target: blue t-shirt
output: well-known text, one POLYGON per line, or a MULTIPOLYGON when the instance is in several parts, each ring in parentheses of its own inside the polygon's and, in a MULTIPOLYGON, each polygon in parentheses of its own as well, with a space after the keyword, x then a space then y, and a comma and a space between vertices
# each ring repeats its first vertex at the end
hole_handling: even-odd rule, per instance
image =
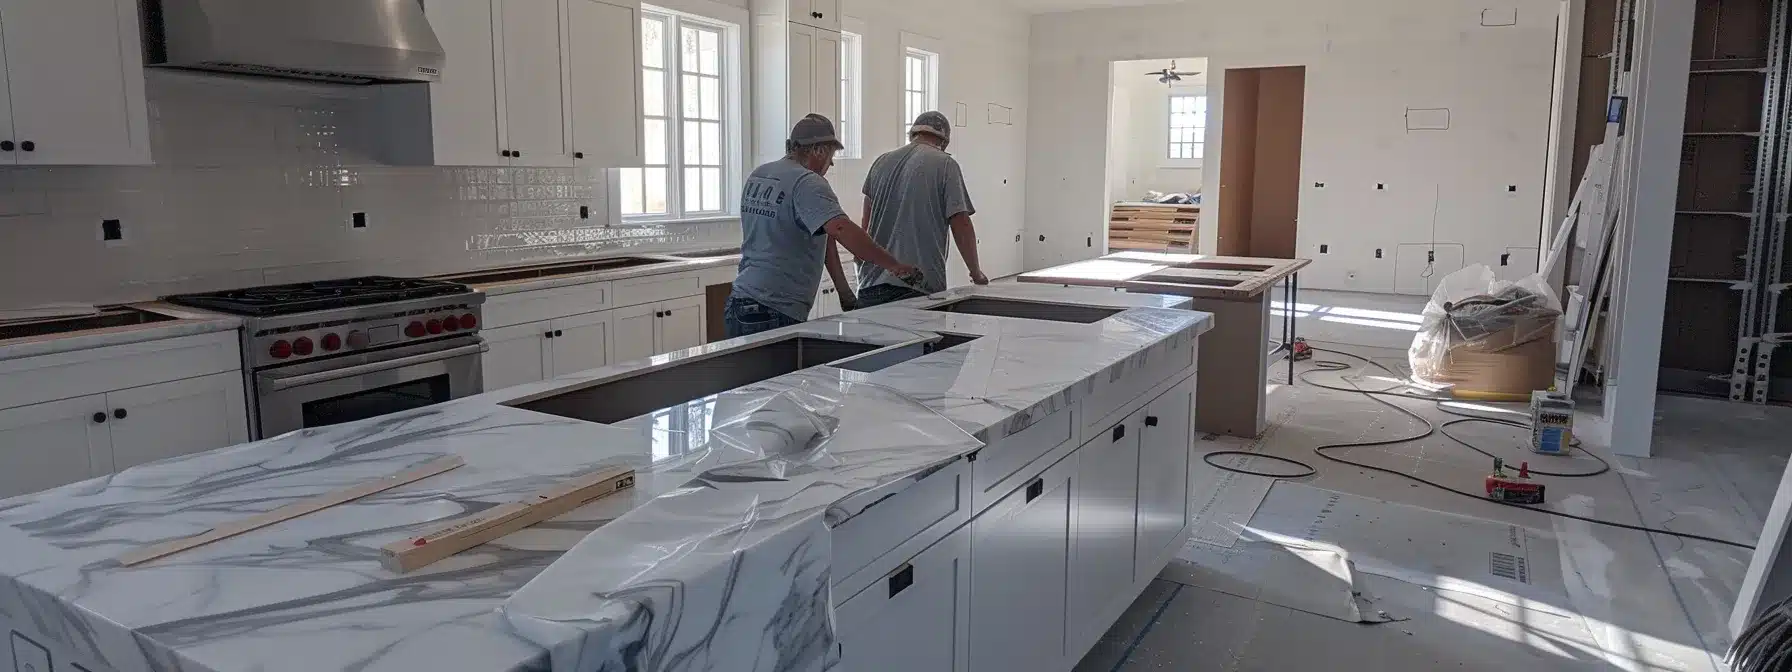
POLYGON ((798 321, 807 319, 824 271, 827 237, 824 224, 845 214, 831 186, 822 176, 787 158, 762 165, 752 172, 743 187, 741 213, 743 240, 738 275, 732 287, 735 294, 755 301, 798 321))

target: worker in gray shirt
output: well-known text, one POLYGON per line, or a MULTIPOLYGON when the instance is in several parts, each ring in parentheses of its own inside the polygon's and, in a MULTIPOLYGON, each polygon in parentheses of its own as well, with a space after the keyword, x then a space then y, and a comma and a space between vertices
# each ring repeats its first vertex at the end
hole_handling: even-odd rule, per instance
POLYGON ((894 277, 918 284, 925 281, 915 267, 899 262, 847 216, 825 177, 841 144, 829 119, 812 113, 796 123, 786 143, 786 157, 754 169, 742 190, 741 220, 743 239, 738 274, 724 312, 726 335, 731 338, 805 322, 818 291, 825 262, 837 272, 839 261, 829 241, 837 240, 862 261, 874 264, 894 277))
POLYGON ((868 307, 945 290, 949 229, 974 283, 981 285, 988 282, 980 266, 971 216, 975 213, 959 163, 945 151, 951 137, 951 124, 941 112, 929 111, 917 116, 909 131, 910 144, 879 156, 870 168, 863 186, 866 228, 872 239, 895 255, 918 264, 925 281, 909 284, 861 260, 857 305, 868 307))

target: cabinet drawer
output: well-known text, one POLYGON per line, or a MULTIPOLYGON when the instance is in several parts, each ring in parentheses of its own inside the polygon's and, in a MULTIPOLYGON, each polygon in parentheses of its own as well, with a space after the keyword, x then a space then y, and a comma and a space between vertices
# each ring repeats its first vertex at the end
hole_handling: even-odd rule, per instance
POLYGON ((907 557, 967 522, 970 517, 970 494, 969 461, 961 459, 948 464, 898 493, 878 502, 833 529, 833 573, 836 589, 845 594, 852 594, 894 567, 907 557))
POLYGON ((491 329, 593 312, 609 308, 612 304, 612 282, 596 282, 571 286, 490 296, 483 308, 484 328, 491 329))
POLYGON ((1019 432, 997 440, 977 452, 972 468, 972 511, 981 511, 1051 465, 1055 460, 1042 459, 1062 448, 1067 452, 1074 444, 1076 409, 1072 407, 1056 411, 1019 432))
POLYGON ((60 353, 0 362, 0 408, 9 408, 239 370, 241 366, 238 331, 212 333, 60 353))
POLYGON ((1082 402, 1083 426, 1079 436, 1083 442, 1094 439, 1098 433, 1119 422, 1121 416, 1129 414, 1147 400, 1140 397, 1155 388, 1185 374, 1196 365, 1196 338, 1188 338, 1173 347, 1156 350, 1132 358, 1110 375, 1098 377, 1093 393, 1082 402))
POLYGON ((630 306, 685 297, 702 295, 704 291, 700 273, 679 273, 654 275, 613 281, 613 302, 615 306, 630 306))
POLYGON ((961 672, 967 669, 970 537, 969 528, 960 528, 927 549, 909 558, 836 607, 836 625, 842 653, 842 669, 858 672, 961 672))

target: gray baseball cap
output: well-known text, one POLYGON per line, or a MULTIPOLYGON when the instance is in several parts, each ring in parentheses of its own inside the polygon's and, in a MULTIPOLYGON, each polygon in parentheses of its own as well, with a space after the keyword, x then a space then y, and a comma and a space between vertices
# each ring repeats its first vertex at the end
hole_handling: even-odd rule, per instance
POLYGON ((811 113, 796 122, 791 131, 786 145, 797 147, 808 147, 823 144, 832 144, 838 147, 843 146, 836 133, 833 123, 823 115, 811 113))
POLYGON ((951 138, 951 124, 945 115, 937 111, 927 111, 918 115, 909 129, 909 133, 927 133, 949 142, 951 138))

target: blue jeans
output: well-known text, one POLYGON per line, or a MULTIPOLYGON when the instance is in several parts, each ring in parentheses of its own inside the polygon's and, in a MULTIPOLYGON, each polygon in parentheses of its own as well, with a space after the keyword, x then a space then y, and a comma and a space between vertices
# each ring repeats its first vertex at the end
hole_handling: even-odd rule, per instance
POLYGON ((726 304, 724 314, 726 337, 731 338, 758 333, 801 323, 804 321, 795 319, 751 299, 731 295, 726 304))
POLYGON ((926 296, 926 294, 907 287, 891 284, 881 284, 860 290, 857 296, 859 308, 867 308, 897 301, 926 296))

